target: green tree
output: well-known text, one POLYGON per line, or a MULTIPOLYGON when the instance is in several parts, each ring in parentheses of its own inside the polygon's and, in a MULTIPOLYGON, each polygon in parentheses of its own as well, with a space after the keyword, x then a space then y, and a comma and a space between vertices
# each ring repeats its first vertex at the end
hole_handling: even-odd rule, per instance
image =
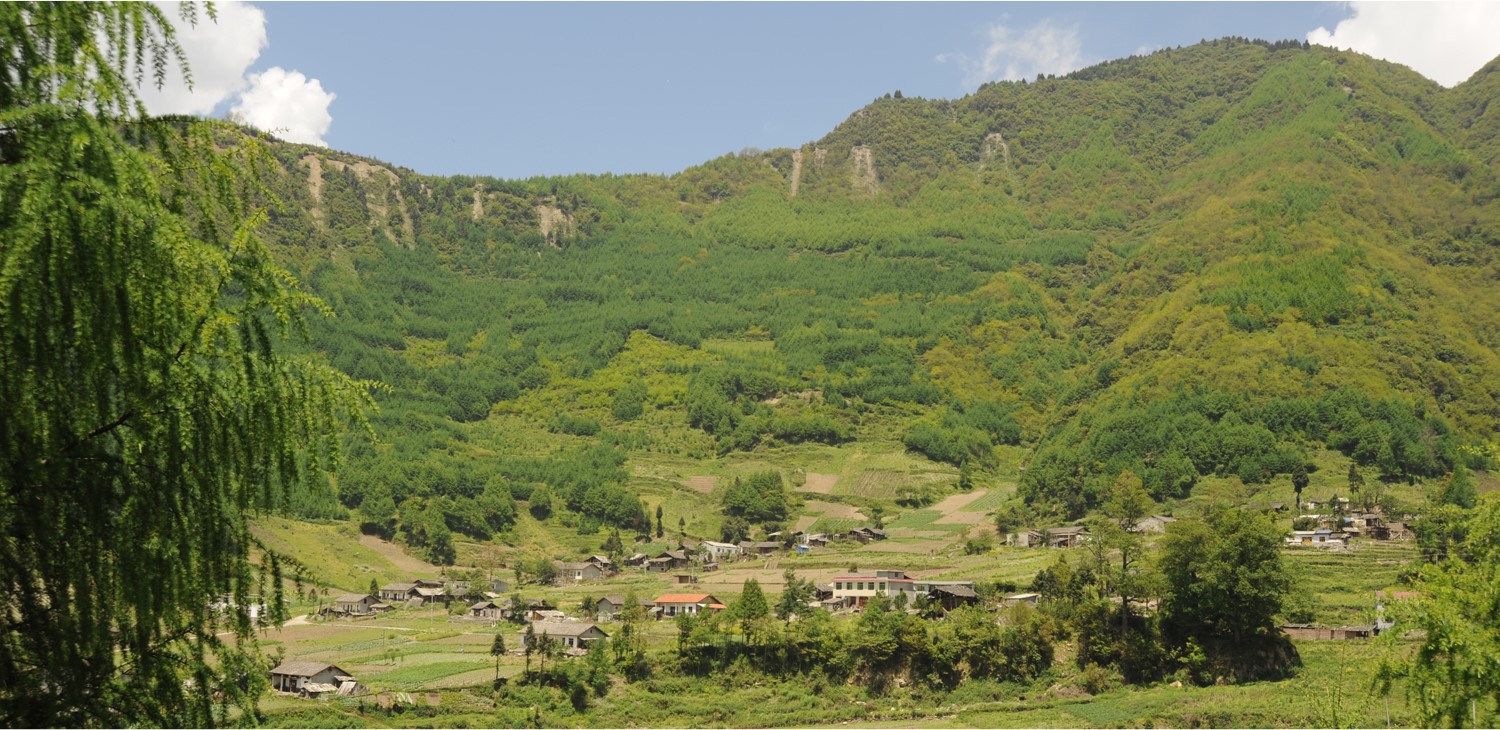
POLYGON ((808 612, 810 604, 815 596, 815 586, 811 581, 799 578, 796 574, 794 569, 788 568, 784 573, 784 589, 778 600, 776 608, 776 616, 783 620, 788 620, 794 615, 805 617, 808 612))
POLYGON ((1438 501, 1442 504, 1451 505, 1466 509, 1472 508, 1476 505, 1478 497, 1474 481, 1468 469, 1461 464, 1457 464, 1440 487, 1438 501))
POLYGON ((1184 519, 1172 524, 1162 542, 1159 564, 1167 586, 1162 608, 1165 633, 1177 646, 1186 647, 1190 641, 1205 651, 1212 673, 1244 680, 1282 676, 1299 662, 1295 649, 1277 629, 1276 618, 1292 585, 1281 556, 1281 532, 1268 518, 1238 509, 1223 509, 1211 514, 1207 520, 1184 519))
MULTIPOLYGON (((322 306, 300 290, 256 234, 265 217, 263 175, 272 165, 260 144, 225 124, 147 118, 134 93, 137 81, 163 82, 173 65, 187 66, 167 15, 144 3, 15 3, 0 4, 0 242, 0 536, 5 611, 0 611, 0 723, 11 726, 212 725, 252 708, 266 681, 247 608, 261 595, 274 620, 282 618, 282 557, 260 546, 248 528, 248 517, 316 491, 338 455, 338 432, 359 416, 367 400, 363 387, 309 357, 291 355, 282 343, 305 334, 303 310, 322 306)), ((186 22, 199 21, 193 6, 183 7, 186 22)))
POLYGON ((543 520, 549 517, 553 511, 553 498, 551 490, 544 485, 538 485, 532 489, 528 503, 528 510, 536 519, 543 520))
POLYGON ((1306 488, 1311 483, 1306 465, 1299 463, 1294 469, 1292 473, 1292 480, 1297 507, 1300 511, 1301 505, 1301 495, 1306 488))
POLYGON ((744 625, 754 620, 766 617, 770 612, 769 605, 765 596, 756 579, 748 578, 743 585, 741 594, 730 607, 728 611, 728 618, 739 621, 744 625))
POLYGON ((1467 518, 1461 540, 1438 562, 1422 566, 1415 586, 1422 596, 1416 600, 1399 602, 1390 608, 1398 627, 1390 636, 1421 630, 1424 635, 1420 648, 1414 653, 1400 651, 1383 661, 1377 675, 1380 689, 1389 695, 1396 680, 1403 679, 1408 700, 1418 711, 1422 726, 1495 727, 1500 714, 1500 674, 1494 670, 1496 657, 1500 657, 1500 528, 1500 501, 1489 497, 1467 518))
POLYGON ((637 380, 630 383, 616 392, 611 403, 611 413, 618 420, 631 422, 643 414, 647 392, 643 383, 637 380))
POLYGON ((656 523, 655 537, 659 539, 664 536, 663 521, 663 510, 662 505, 658 504, 655 511, 656 523))

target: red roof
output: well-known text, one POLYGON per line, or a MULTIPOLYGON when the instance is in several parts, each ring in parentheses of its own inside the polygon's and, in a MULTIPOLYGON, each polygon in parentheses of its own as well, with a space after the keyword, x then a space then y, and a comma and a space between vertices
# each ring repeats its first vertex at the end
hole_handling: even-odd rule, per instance
POLYGON ((674 603, 697 604, 713 598, 710 594, 666 594, 655 599, 655 603, 659 604, 668 603, 674 603))
POLYGON ((722 610, 727 609, 727 606, 721 603, 714 603, 709 606, 709 608, 714 609, 722 610))

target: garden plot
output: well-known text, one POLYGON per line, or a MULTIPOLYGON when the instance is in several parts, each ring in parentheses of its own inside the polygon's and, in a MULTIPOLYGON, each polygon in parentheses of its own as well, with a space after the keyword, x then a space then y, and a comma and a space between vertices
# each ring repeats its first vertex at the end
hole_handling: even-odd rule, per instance
POLYGON ((805 482, 801 487, 798 487, 798 491, 810 493, 825 494, 831 493, 835 486, 838 480, 838 474, 827 474, 807 472, 805 482))
POLYGON ((978 489, 971 492, 951 495, 931 507, 942 515, 935 520, 933 524, 943 524, 970 525, 981 524, 986 521, 986 516, 983 512, 971 511, 967 509, 970 505, 979 501, 988 495, 988 490, 978 489))

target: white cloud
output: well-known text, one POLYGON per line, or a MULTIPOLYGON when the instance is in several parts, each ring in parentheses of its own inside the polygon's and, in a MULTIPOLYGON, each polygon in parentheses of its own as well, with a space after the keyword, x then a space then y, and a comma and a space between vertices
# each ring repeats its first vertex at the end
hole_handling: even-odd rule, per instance
POLYGON ((1353 16, 1342 21, 1331 32, 1322 26, 1306 35, 1309 42, 1358 52, 1407 66, 1449 88, 1462 82, 1500 53, 1500 3, 1480 2, 1350 2, 1353 16))
POLYGON ((217 19, 212 21, 200 7, 196 26, 181 20, 178 2, 159 0, 155 2, 173 22, 178 41, 187 57, 193 82, 191 91, 175 67, 169 70, 163 89, 156 89, 153 79, 145 79, 139 95, 152 114, 176 114, 211 115, 225 103, 232 103, 231 113, 242 122, 273 133, 289 141, 327 146, 323 138, 333 121, 328 109, 336 95, 324 90, 319 80, 277 66, 260 73, 247 73, 268 45, 265 13, 257 7, 240 0, 221 0, 215 4, 217 19))
POLYGON ((309 79, 298 71, 287 71, 279 67, 274 67, 264 72, 249 75, 249 88, 241 94, 239 101, 231 111, 240 121, 269 132, 287 141, 326 146, 322 138, 333 121, 328 108, 335 98, 335 94, 325 91, 318 79, 309 79))
POLYGON ((210 115, 219 104, 244 87, 244 74, 268 44, 264 12, 250 4, 229 0, 215 4, 217 21, 209 19, 202 8, 198 9, 196 26, 181 19, 177 2, 157 2, 174 25, 179 43, 186 55, 193 81, 191 92, 175 66, 170 68, 163 88, 158 90, 149 75, 143 81, 140 97, 153 114, 181 114, 210 115))
POLYGON ((965 73, 964 86, 973 89, 986 82, 998 80, 1020 80, 1041 74, 1058 75, 1069 73, 1085 65, 1081 42, 1077 25, 1060 29, 1045 19, 1035 25, 1020 32, 997 23, 988 27, 985 32, 987 43, 979 59, 960 53, 939 54, 935 59, 938 63, 956 62, 965 73))

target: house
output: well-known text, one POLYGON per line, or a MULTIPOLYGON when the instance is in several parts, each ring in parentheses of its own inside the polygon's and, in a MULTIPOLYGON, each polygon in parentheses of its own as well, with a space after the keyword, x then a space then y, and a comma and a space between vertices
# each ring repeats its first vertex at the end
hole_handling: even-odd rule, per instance
POLYGON ((1281 628, 1282 633, 1290 638, 1314 640, 1343 640, 1372 638, 1377 632, 1375 625, 1360 625, 1329 628, 1306 624, 1283 624, 1281 628))
POLYGON ((978 597, 972 583, 945 582, 932 585, 928 595, 935 601, 941 605, 944 611, 950 611, 965 605, 972 605, 978 603, 978 597))
POLYGON ((468 614, 470 618, 485 620, 491 620, 498 621, 506 618, 507 613, 504 607, 492 600, 485 600, 475 603, 470 606, 468 614))
POLYGON ((419 598, 416 583, 393 583, 379 587, 379 599, 392 604, 405 603, 410 600, 419 598))
POLYGON ((781 543, 770 541, 752 541, 746 540, 741 542, 737 545, 747 554, 768 555, 778 552, 782 547, 781 543))
POLYGON ((742 556, 745 552, 744 548, 739 545, 708 540, 704 540, 702 544, 704 550, 711 560, 722 560, 730 558, 742 556))
POLYGON ((580 582, 586 580, 596 580, 605 577, 605 573, 597 563, 587 562, 565 562, 557 564, 558 572, 558 580, 562 582, 580 582))
POLYGON ((606 556, 596 554, 588 557, 583 562, 592 564, 597 566, 603 577, 608 577, 618 572, 616 564, 612 559, 606 556))
POLYGON ((812 548, 826 547, 829 543, 829 539, 827 535, 823 533, 813 533, 805 535, 802 539, 802 544, 812 548))
POLYGON ((835 586, 832 583, 814 584, 815 599, 819 601, 832 600, 835 586))
POLYGON ((907 577, 904 572, 897 570, 877 570, 874 575, 864 576, 838 576, 833 579, 833 590, 831 600, 837 602, 851 599, 854 605, 863 607, 871 596, 881 593, 888 597, 894 598, 899 594, 905 594, 909 603, 916 598, 918 592, 917 581, 907 577))
POLYGON ((1083 544, 1087 540, 1088 532, 1086 527, 1078 526, 1052 528, 1046 529, 1046 545, 1055 548, 1065 548, 1076 547, 1083 544))
POLYGON ((698 579, 696 575, 686 574, 678 574, 674 576, 674 583, 680 585, 694 584, 698 582, 698 579))
POLYGON ((1340 548, 1344 547, 1346 540, 1345 534, 1341 532, 1337 533, 1330 529, 1322 528, 1315 530, 1308 530, 1294 531, 1285 538, 1285 543, 1290 546, 1303 546, 1333 548, 1340 548))
POLYGON ((1406 540, 1411 538, 1412 534, 1409 528, 1405 522, 1388 522, 1385 527, 1386 529, 1386 535, 1384 539, 1391 540, 1406 540))
POLYGON ((681 614, 695 615, 707 611, 717 611, 726 608, 723 603, 710 594, 701 593, 691 594, 665 594, 659 597, 653 602, 655 606, 661 609, 661 615, 671 617, 681 614))
MULTIPOLYGON (((579 622, 534 621, 530 627, 535 636, 549 636, 571 649, 587 649, 590 644, 607 639, 608 635, 593 623, 579 622)), ((526 645, 524 628, 522 645, 526 645)))
POLYGON ((489 582, 490 588, 490 592, 496 594, 504 594, 510 591, 509 581, 502 579, 491 579, 489 582))
POLYGON ((883 529, 868 527, 861 527, 850 530, 846 533, 846 537, 864 543, 874 541, 887 539, 888 535, 883 529))
POLYGON ((425 605, 436 603, 441 603, 446 606, 451 601, 451 596, 444 587, 430 587, 424 586, 419 584, 415 586, 415 591, 422 604, 425 605))
POLYGON ((523 599, 519 607, 513 598, 505 600, 502 604, 502 618, 511 619, 518 616, 525 617, 533 610, 551 610, 556 608, 545 599, 523 599))
POLYGON ((650 557, 643 553, 636 553, 623 560, 624 565, 628 567, 643 567, 649 558, 650 557))
MULTIPOLYGON (((626 606, 626 598, 616 595, 602 597, 595 602, 596 619, 601 620, 611 620, 626 606)), ((654 605, 651 601, 639 600, 638 603, 649 612, 654 605)))
POLYGON ((1041 531, 1028 529, 1017 532, 1009 533, 1006 539, 1006 544, 1011 546, 1027 548, 1044 546, 1046 544, 1044 535, 1041 531))
POLYGON ((373 596, 366 594, 346 594, 338 596, 335 600, 335 612, 351 616, 362 616, 373 615, 378 612, 392 608, 373 596))
POLYGON ((344 695, 353 694, 358 688, 357 680, 339 667, 325 662, 293 660, 284 662, 270 671, 272 689, 279 692, 294 693, 314 697, 325 694, 333 694, 344 695))
POLYGON ((1137 521, 1133 531, 1142 534, 1163 534, 1166 530, 1167 526, 1177 520, 1173 517, 1160 515, 1151 515, 1137 521))
POLYGON ((1004 597, 1002 600, 1002 605, 1011 606, 1024 603, 1034 606, 1038 604, 1041 595, 1037 593, 1019 593, 1004 597))
POLYGON ((676 569, 686 567, 690 561, 684 549, 666 551, 646 561, 646 568, 648 572, 666 572, 676 569))
POLYGON ((527 620, 533 622, 570 622, 571 620, 564 612, 554 609, 547 609, 533 608, 526 611, 526 616, 527 620))

